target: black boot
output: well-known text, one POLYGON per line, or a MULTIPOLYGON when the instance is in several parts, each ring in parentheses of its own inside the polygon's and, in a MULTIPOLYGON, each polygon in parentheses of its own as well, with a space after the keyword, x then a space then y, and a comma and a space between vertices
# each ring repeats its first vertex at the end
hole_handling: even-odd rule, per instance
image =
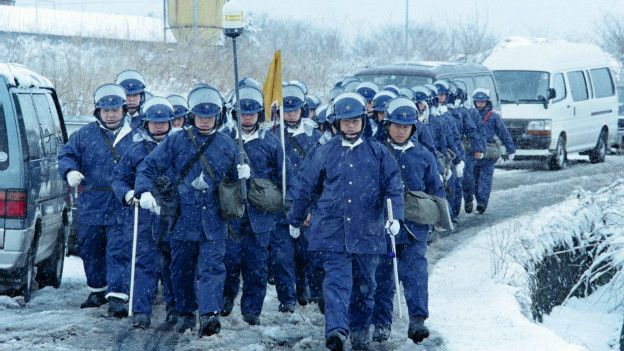
POLYGON ((355 350, 368 350, 369 335, 369 331, 370 330, 366 329, 365 330, 355 331, 351 332, 350 337, 352 345, 352 349, 355 350))
POLYGON ((91 292, 88 297, 80 306, 81 309, 88 308, 96 308, 101 306, 107 303, 107 301, 105 297, 106 292, 102 291, 103 292, 91 292))
POLYGON ((424 318, 420 317, 417 317, 410 320, 408 331, 408 336, 413 342, 417 344, 421 342, 428 337, 430 333, 428 329, 424 324, 424 318))
POLYGON ((128 316, 128 308, 125 301, 123 299, 115 297, 110 297, 108 300, 108 316, 118 318, 124 318, 128 316))
POLYGON ((322 297, 318 299, 317 305, 318 303, 319 312, 324 315, 325 313, 325 307, 324 300, 322 297))
POLYGON ((219 320, 218 313, 209 313, 200 316, 200 320, 199 337, 206 336, 210 336, 219 333, 221 325, 219 320))
POLYGON ((342 351, 345 349, 344 345, 346 341, 347 337, 347 336, 338 331, 334 330, 336 331, 332 331, 326 339, 326 344, 325 344, 328 349, 332 351, 342 351))
POLYGON ((303 287, 297 286, 296 291, 296 295, 298 303, 302 306, 306 306, 308 303, 309 298, 309 294, 306 287, 304 285, 303 287))
POLYGON ((234 300, 231 298, 224 298, 224 300, 221 312, 221 316, 227 316, 232 312, 234 305, 234 300))
POLYGON ((142 313, 138 313, 133 315, 132 320, 132 325, 134 328, 143 329, 148 329, 150 325, 150 316, 146 314, 142 313))
POLYGON ((466 200, 465 205, 464 203, 464 208, 465 212, 469 214, 472 213, 473 209, 473 202, 471 201, 466 200))
POLYGON ((260 319, 258 315, 252 314, 244 314, 243 316, 243 320, 250 325, 254 326, 255 325, 260 325, 260 319))
POLYGON ((286 313, 294 313, 295 309, 295 305, 293 304, 280 304, 278 308, 279 312, 286 313))
POLYGON ((391 332, 391 327, 389 326, 375 326, 372 338, 373 341, 378 342, 384 342, 388 340, 390 336, 391 332))
POLYGON ((188 329, 189 329, 193 330, 196 324, 196 318, 194 313, 190 313, 188 314, 178 314, 177 317, 177 322, 175 328, 178 333, 183 333, 188 329))
POLYGON ((175 307, 175 304, 167 304, 166 307, 166 315, 165 322, 169 324, 176 324, 177 320, 177 315, 175 307))
POLYGON ((477 205, 477 212, 478 210, 479 214, 483 214, 485 212, 486 208, 484 205, 478 204, 477 205))

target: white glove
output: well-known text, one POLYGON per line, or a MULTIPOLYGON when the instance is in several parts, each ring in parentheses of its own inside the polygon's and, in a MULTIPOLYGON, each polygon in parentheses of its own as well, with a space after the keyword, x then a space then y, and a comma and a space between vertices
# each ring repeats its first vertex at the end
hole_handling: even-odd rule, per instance
POLYGON ((140 200, 140 204, 141 208, 148 210, 158 215, 160 214, 160 205, 159 207, 156 201, 156 200, 150 192, 147 192, 142 194, 140 200))
POLYGON ((300 235, 301 233, 300 228, 297 228, 289 225, 289 231, 290 235, 292 238, 297 239, 300 235))
POLYGON ((77 171, 69 171, 66 177, 68 183, 71 187, 75 187, 79 185, 84 178, 84 176, 81 172, 77 171))
POLYGON ((439 177, 441 183, 444 183, 445 180, 442 174, 438 173, 439 177))
POLYGON ((385 225, 385 229, 387 233, 392 234, 390 235, 395 236, 399 233, 400 229, 400 222, 397 220, 391 220, 393 221, 387 220, 385 225))
POLYGON ((449 170, 448 172, 445 172, 444 179, 445 181, 449 181, 451 179, 452 175, 452 171, 449 170))
POLYGON ((508 160, 513 161, 515 157, 515 154, 509 154, 508 156, 508 160))
POLYGON ((245 164, 239 164, 238 166, 237 164, 238 178, 241 179, 249 179, 251 174, 251 171, 249 165, 245 164))
POLYGON ((438 107, 438 112, 439 114, 443 114, 447 112, 448 112, 448 107, 446 105, 442 105, 438 107))
POLYGON ((125 203, 129 205, 134 197, 135 192, 134 190, 130 190, 125 194, 124 199, 125 203))
POLYGON ((457 177, 462 178, 464 173, 465 164, 464 161, 459 161, 461 162, 456 165, 456 171, 457 177))

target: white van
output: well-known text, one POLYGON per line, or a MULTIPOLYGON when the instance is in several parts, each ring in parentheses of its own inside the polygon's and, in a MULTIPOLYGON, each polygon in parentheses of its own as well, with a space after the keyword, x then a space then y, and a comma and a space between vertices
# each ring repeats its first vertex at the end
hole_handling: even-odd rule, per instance
POLYGON ((616 90, 608 56, 600 49, 594 45, 557 41, 532 43, 498 48, 482 63, 493 71, 500 96, 502 117, 514 140, 517 150, 516 159, 541 158, 546 159, 550 168, 556 170, 565 166, 568 152, 588 155, 591 163, 603 162, 611 141, 617 138, 617 116, 618 106, 616 90))

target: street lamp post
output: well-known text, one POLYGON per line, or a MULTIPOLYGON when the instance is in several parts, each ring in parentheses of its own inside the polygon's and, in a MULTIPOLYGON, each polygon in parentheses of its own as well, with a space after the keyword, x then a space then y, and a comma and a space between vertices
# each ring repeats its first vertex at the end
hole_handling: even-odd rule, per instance
MULTIPOLYGON (((243 32, 244 26, 244 16, 242 8, 235 1, 229 1, 224 4, 222 11, 222 22, 224 35, 232 39, 233 51, 234 75, 235 82, 234 86, 236 99, 235 108, 238 117, 237 120, 238 144, 241 155, 241 164, 244 164, 244 159, 242 156, 244 153, 242 137, 242 132, 240 107, 240 103, 238 81, 238 72, 237 53, 236 38, 240 36, 243 32)), ((241 188, 244 199, 246 196, 246 181, 244 178, 241 182, 241 188)))

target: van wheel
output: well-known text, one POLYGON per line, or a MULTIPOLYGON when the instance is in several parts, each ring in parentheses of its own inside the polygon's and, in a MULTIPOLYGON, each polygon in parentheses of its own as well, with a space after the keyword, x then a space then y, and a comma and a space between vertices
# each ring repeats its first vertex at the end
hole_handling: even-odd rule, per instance
POLYGON ((36 278, 40 289, 46 286, 50 286, 56 289, 60 287, 62 279, 64 263, 64 259, 66 254, 65 231, 66 224, 63 224, 57 238, 54 251, 51 256, 39 264, 36 278))
POLYGON ((563 136, 559 136, 556 149, 554 154, 549 157, 548 161, 548 165, 550 170, 560 170, 565 167, 567 158, 567 154, 565 146, 565 139, 563 136))
POLYGON ((20 271, 20 287, 17 292, 18 297, 20 295, 24 297, 24 302, 30 302, 31 296, 34 281, 35 269, 35 264, 34 266, 36 251, 36 247, 32 247, 27 256, 26 264, 20 271))
POLYGON ((603 130, 600 135, 596 146, 594 150, 589 153, 589 160, 592 164, 604 162, 606 157, 607 151, 607 133, 603 130))

